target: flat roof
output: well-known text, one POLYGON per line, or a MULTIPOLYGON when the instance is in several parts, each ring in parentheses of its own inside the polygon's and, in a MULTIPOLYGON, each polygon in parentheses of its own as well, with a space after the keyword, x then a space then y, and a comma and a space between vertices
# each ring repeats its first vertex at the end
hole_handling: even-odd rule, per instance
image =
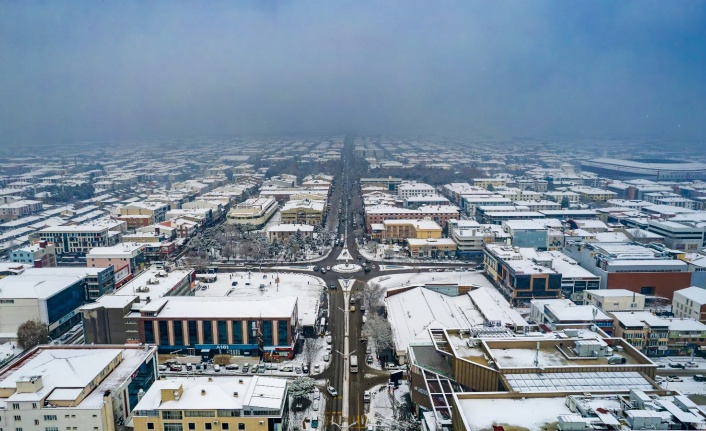
POLYGON ((641 390, 654 390, 655 388, 642 374, 636 371, 618 371, 614 372, 582 372, 560 373, 538 373, 504 374, 512 391, 532 393, 541 392, 590 392, 603 391, 612 392, 623 391, 627 388, 641 390))
POLYGON ((0 279, 0 298, 15 299, 34 299, 43 300, 53 296, 89 275, 94 275, 106 268, 27 268, 23 273, 13 276, 0 279))
POLYGON ((256 298, 216 297, 172 296, 174 297, 165 297, 153 300, 140 309, 141 313, 150 312, 161 318, 231 318, 252 317, 290 319, 296 307, 297 297, 287 297, 269 298, 265 300, 256 298))
POLYGON ((682 295, 686 298, 700 304, 706 304, 706 289, 696 286, 692 286, 687 288, 675 291, 674 294, 678 293, 682 295))

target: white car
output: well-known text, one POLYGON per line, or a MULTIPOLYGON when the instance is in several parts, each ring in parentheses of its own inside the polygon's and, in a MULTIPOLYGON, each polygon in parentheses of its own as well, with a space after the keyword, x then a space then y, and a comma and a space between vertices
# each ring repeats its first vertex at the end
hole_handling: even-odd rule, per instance
POLYGON ((315 364, 313 367, 313 373, 318 374, 320 373, 321 368, 319 364, 315 364))
POLYGON ((371 395, 370 391, 365 390, 363 396, 363 401, 366 402, 370 402, 371 400, 371 395))
POLYGON ((327 271, 331 271, 331 267, 329 266, 327 266, 326 269, 327 271))
POLYGON ((327 334, 326 339, 327 344, 332 344, 332 336, 327 334))
POLYGON ((332 386, 328 386, 327 388, 327 392, 333 397, 339 396, 338 395, 338 393, 336 389, 332 386))
POLYGON ((329 353, 325 353, 323 356, 323 360, 326 362, 329 362, 330 358, 330 354, 329 353))

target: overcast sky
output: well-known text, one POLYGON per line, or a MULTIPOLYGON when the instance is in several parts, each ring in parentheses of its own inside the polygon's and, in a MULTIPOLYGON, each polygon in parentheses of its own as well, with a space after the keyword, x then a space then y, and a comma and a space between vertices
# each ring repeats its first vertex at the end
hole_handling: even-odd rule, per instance
POLYGON ((674 140, 703 139, 706 133, 706 1, 399 1, 256 1, 248 2, 174 1, 53 1, 3 1, 0 5, 0 145, 49 142, 164 139, 256 134, 411 133, 465 136, 665 137, 674 140))

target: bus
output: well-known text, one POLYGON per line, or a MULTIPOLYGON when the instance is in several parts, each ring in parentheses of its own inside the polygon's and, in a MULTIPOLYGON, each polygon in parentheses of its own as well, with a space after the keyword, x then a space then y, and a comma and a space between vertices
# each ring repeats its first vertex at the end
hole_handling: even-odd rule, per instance
POLYGON ((357 373, 358 371, 358 357, 355 355, 351 355, 350 360, 350 372, 353 373, 357 373))

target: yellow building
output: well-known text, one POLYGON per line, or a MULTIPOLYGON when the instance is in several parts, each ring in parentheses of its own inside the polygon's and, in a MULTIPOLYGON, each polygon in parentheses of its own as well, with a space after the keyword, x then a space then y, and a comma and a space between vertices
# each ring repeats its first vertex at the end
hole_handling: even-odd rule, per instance
POLYGON ((392 241, 403 241, 409 238, 420 239, 438 239, 442 237, 442 228, 435 221, 428 219, 420 220, 383 220, 384 232, 383 237, 392 241))
POLYGON ((505 187, 507 183, 506 179, 502 178, 474 178, 473 181, 473 185, 477 187, 481 187, 486 189, 490 186, 493 186, 493 188, 505 187))
POLYGON ((227 376, 211 377, 200 376, 196 377, 157 380, 140 400, 133 410, 134 431, 162 430, 166 431, 211 430, 255 431, 279 431, 287 429, 288 403, 286 379, 256 376, 227 376))
POLYGON ((285 203, 280 212, 281 220, 281 224, 297 224, 320 225, 322 222, 326 206, 325 201, 308 199, 303 200, 289 201, 285 203))
POLYGON ((430 239, 421 239, 409 238, 407 241, 411 257, 426 257, 433 258, 450 257, 456 254, 457 245, 453 239, 446 238, 430 239))

